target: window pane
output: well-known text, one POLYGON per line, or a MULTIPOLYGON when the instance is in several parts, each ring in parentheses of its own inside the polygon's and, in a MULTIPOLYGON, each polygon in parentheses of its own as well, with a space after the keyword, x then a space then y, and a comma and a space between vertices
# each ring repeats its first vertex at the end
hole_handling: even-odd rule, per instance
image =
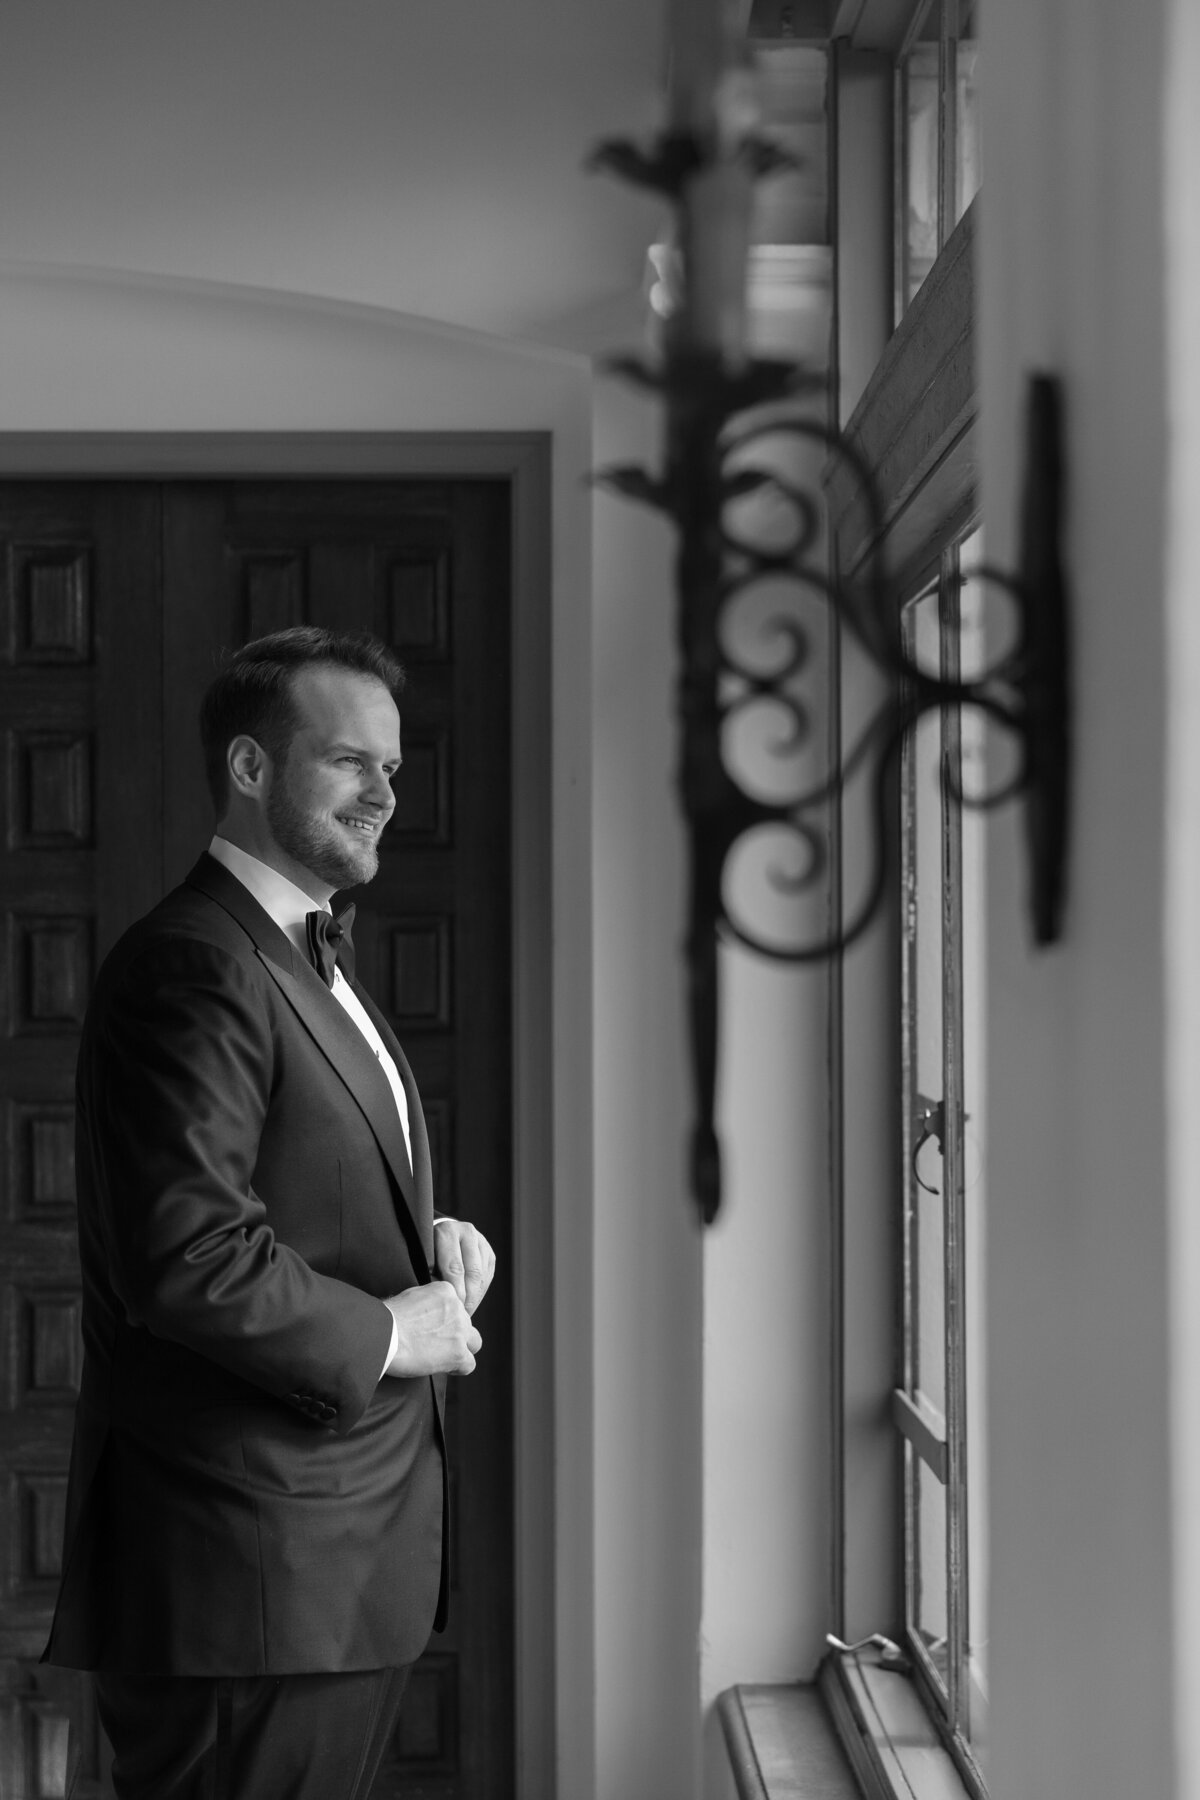
POLYGON ((963 215, 980 186, 982 178, 982 152, 979 79, 980 75, 979 10, 978 0, 959 0, 957 41, 955 48, 955 101, 956 123, 955 172, 955 223, 963 215))
POLYGON ((930 7, 921 35, 902 64, 900 70, 902 151, 902 238, 904 270, 900 297, 902 310, 912 300, 936 259, 939 247, 939 5, 930 7))
MULTIPOLYGON (((952 707, 923 717, 904 752, 902 783, 905 1154, 905 1386, 923 1423, 906 1446, 907 1627, 914 1650, 942 1688, 947 1724, 981 1743, 986 1693, 986 1553, 983 1319, 985 1124, 984 1010, 985 814, 959 805, 953 794, 986 792, 984 723, 975 713, 952 707), (934 1472, 931 1461, 938 1441, 945 1444, 945 1462, 934 1472)), ((987 664, 987 625, 980 582, 958 577, 983 562, 978 535, 941 556, 939 579, 903 610, 904 647, 919 667, 947 678, 978 678, 987 664)))
POLYGON ((926 1464, 909 1451, 915 1470, 916 1529, 915 1534, 915 1616, 912 1622, 943 1686, 946 1682, 948 1645, 946 1490, 926 1464))
POLYGON ((982 178, 980 12, 980 0, 917 0, 909 38, 896 70, 896 323, 920 288, 950 234, 980 188, 982 178))

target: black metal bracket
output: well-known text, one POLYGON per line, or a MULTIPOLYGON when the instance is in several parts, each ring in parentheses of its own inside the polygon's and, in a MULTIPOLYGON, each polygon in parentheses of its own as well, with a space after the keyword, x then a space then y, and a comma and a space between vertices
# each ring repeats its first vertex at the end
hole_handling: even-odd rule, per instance
MULTIPOLYGON (((873 474, 852 444, 825 422, 826 379, 789 362, 753 358, 733 369, 716 353, 696 351, 671 338, 660 363, 624 357, 610 367, 663 400, 667 418, 662 472, 624 466, 602 472, 603 485, 661 511, 675 525, 680 799, 688 833, 690 882, 685 948, 696 1115, 691 1150, 691 1185, 704 1222, 714 1219, 721 1200, 720 1154, 714 1119, 718 1044, 718 943, 724 939, 785 963, 811 963, 839 956, 870 927, 888 893, 891 777, 902 742, 925 713, 948 707, 974 707, 1011 734, 1019 749, 1017 768, 1002 789, 980 796, 955 795, 961 803, 989 807, 1021 794, 1025 802, 1033 934, 1038 945, 1053 943, 1061 933, 1065 891, 1071 737, 1068 609, 1060 542, 1064 494, 1061 389, 1054 377, 1036 374, 1029 382, 1020 566, 1016 575, 988 567, 963 573, 1004 591, 1015 609, 1018 627, 1009 649, 971 679, 940 680, 905 653, 898 595, 884 564, 882 511, 873 474), (750 588, 765 580, 793 582, 825 602, 837 630, 851 634, 885 678, 884 699, 836 768, 779 799, 748 792, 724 754, 729 727, 750 709, 768 705, 787 723, 778 748, 792 758, 812 733, 812 714, 798 690, 798 677, 813 658, 811 634, 800 617, 775 615, 770 626, 782 648, 766 669, 740 652, 731 619, 750 588), (831 806, 858 772, 871 781, 874 828, 869 875, 851 917, 835 919, 806 941, 781 944, 750 923, 730 902, 726 883, 731 851, 752 832, 767 830, 792 846, 791 867, 772 871, 773 886, 795 897, 828 889, 831 806), (784 433, 806 440, 849 465, 866 504, 872 551, 851 581, 833 575, 824 543, 822 493, 792 483, 756 451, 784 433), (737 529, 737 502, 767 494, 788 527, 765 545, 737 529)), ((595 162, 677 198, 704 156, 692 141, 675 133, 650 158, 621 144, 603 146, 595 162)))

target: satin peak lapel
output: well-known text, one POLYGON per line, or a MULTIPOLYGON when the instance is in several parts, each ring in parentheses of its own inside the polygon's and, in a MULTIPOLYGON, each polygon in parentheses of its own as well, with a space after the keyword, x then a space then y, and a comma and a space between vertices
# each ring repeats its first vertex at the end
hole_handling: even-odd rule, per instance
MULTIPOLYGON (((396 1057, 409 1102, 413 1149, 412 1169, 391 1088, 377 1060, 357 1026, 304 957, 247 890, 225 867, 205 852, 185 880, 227 910, 249 936, 262 963, 365 1117, 403 1197, 397 1211, 418 1279, 424 1279, 432 1260, 431 1230, 418 1227, 423 1211, 412 1171, 420 1166, 417 1136, 412 1121, 421 1116, 412 1077, 402 1056, 396 1057)), ((395 1038, 370 1002, 367 1008, 390 1049, 395 1038)), ((427 1169, 429 1160, 422 1119, 420 1129, 427 1169)), ((355 984, 360 1001, 368 999, 355 984)))
POLYGON ((370 1125, 410 1208, 415 1204, 415 1194, 402 1129, 390 1087, 378 1061, 357 1026, 314 971, 305 965, 295 973, 285 970, 260 953, 261 960, 308 1031, 343 1082, 370 1125))
POLYGON ((302 961, 288 937, 239 880, 206 851, 187 876, 184 884, 201 892, 227 912, 250 938, 255 947, 277 965, 292 972, 302 961))

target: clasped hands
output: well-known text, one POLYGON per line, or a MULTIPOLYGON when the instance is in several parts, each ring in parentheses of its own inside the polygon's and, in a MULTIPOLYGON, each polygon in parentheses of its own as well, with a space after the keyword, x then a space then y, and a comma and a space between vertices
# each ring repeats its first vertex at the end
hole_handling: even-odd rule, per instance
POLYGON ((470 1374, 483 1340, 470 1319, 492 1283, 496 1257, 486 1238, 470 1223, 441 1217, 435 1221, 435 1267, 438 1279, 386 1299, 397 1328, 396 1350, 384 1373, 392 1377, 412 1377, 439 1374, 470 1374))

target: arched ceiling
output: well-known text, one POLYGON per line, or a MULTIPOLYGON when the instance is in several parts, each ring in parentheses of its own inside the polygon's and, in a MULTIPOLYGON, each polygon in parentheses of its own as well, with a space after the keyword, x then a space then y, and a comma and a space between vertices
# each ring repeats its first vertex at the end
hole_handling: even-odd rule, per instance
POLYGON ((661 10, 640 0, 471 0, 455 6, 437 0, 117 0, 7 0, 0 58, 0 261, 125 270, 158 278, 217 281, 367 303, 490 332, 553 341, 560 323, 637 286, 660 213, 655 203, 583 169, 584 158, 599 138, 616 133, 644 135, 657 126, 663 67, 661 10))

